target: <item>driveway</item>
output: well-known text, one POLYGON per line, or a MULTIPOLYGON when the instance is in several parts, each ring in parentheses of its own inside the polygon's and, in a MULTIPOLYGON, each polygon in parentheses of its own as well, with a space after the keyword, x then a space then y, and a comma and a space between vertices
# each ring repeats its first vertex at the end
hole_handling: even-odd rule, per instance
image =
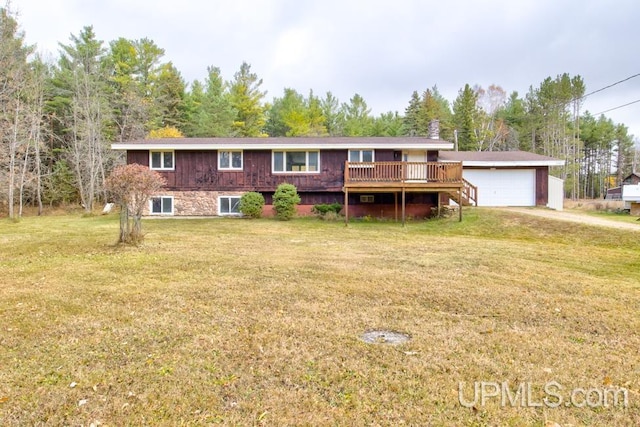
POLYGON ((604 218, 600 218, 585 214, 582 214, 538 208, 512 208, 503 208, 509 211, 557 220, 573 222, 597 226, 637 231, 640 232, 640 221, 636 224, 623 222, 604 218))

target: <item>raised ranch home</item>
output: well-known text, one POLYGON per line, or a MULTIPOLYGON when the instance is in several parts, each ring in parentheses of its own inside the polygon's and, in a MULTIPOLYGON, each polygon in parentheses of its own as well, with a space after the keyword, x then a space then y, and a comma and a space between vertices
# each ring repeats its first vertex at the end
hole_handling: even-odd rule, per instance
MULTIPOLYGON (((475 205, 482 197, 482 191, 463 176, 464 160, 445 155, 445 151, 453 149, 452 143, 435 138, 413 137, 315 137, 290 138, 184 138, 145 140, 113 144, 112 149, 126 151, 127 162, 145 165, 161 173, 168 180, 164 191, 151 200, 148 213, 152 215, 213 216, 239 214, 238 205, 241 196, 248 191, 262 192, 266 200, 265 213, 270 213, 273 194, 279 184, 287 182, 296 186, 302 200, 298 211, 303 214, 310 213, 314 204, 337 202, 343 204, 344 216, 366 216, 404 219, 408 216, 419 218, 430 216, 432 212, 451 200, 466 205, 475 205)), ((533 169, 542 186, 548 173, 548 166, 524 165, 533 169)), ((547 201, 543 194, 529 202, 533 205, 546 205, 547 201)), ((549 162, 555 159, 544 158, 549 162)))

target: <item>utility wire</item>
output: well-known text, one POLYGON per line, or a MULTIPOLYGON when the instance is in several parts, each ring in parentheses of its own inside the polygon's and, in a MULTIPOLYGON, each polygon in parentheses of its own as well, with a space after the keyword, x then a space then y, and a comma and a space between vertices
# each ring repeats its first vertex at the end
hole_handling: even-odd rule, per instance
MULTIPOLYGON (((574 101, 580 100, 585 98, 596 93, 600 92, 617 85, 627 81, 636 77, 640 76, 640 73, 636 74, 628 77, 624 79, 611 84, 599 89, 593 91, 573 100, 574 101)), ((618 107, 615 108, 621 108, 622 106, 618 107)), ((610 111, 612 110, 607 110, 610 111)))
POLYGON ((594 114, 594 117, 608 112, 622 108, 636 103, 640 102, 640 99, 633 101, 613 108, 602 111, 598 113, 594 114))

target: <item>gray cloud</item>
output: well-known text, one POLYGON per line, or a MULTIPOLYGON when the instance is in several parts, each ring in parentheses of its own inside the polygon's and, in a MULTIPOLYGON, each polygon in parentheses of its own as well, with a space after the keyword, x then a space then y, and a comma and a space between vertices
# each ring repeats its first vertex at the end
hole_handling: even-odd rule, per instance
MULTIPOLYGON (((376 114, 388 111, 403 112, 413 90, 421 91, 435 85, 451 102, 465 83, 482 85, 498 84, 508 92, 517 91, 523 96, 530 86, 538 86, 542 80, 565 72, 584 77, 588 92, 640 72, 636 55, 640 32, 636 21, 640 13, 640 3, 634 0, 601 1, 511 0, 476 1, 450 0, 446 2, 411 0, 380 1, 332 0, 304 2, 289 0, 144 1, 106 0, 102 1, 58 0, 22 0, 16 7, 28 42, 37 43, 41 50, 57 52, 57 42, 67 42, 71 33, 76 34, 86 25, 93 25, 99 38, 108 42, 120 36, 133 39, 147 37, 166 50, 165 60, 172 60, 186 80, 203 79, 208 65, 219 66, 229 80, 245 60, 262 79, 269 98, 281 95, 286 86, 306 94, 310 88, 319 96, 330 90, 344 103, 355 93, 362 95, 376 114)), ((584 108, 596 113, 640 98, 640 77, 587 98, 584 108)), ((607 113, 614 121, 627 124, 634 135, 640 135, 640 103, 607 113)))

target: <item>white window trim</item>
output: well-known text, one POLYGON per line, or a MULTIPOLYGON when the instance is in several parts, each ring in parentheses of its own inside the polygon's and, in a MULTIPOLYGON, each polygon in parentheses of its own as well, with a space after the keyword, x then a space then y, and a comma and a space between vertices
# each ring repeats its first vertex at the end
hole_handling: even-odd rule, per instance
POLYGON ((319 174, 321 169, 321 159, 320 150, 272 150, 272 173, 277 174, 319 174), (286 168, 286 153, 290 152, 305 152, 305 168, 308 169, 309 165, 309 153, 317 153, 318 157, 317 171, 311 171, 307 170, 301 171, 287 171, 286 168), (284 153, 283 162, 283 166, 285 170, 281 171, 275 171, 275 154, 276 152, 280 153, 284 153))
POLYGON ((175 170, 175 150, 150 150, 149 153, 149 168, 153 170, 175 170), (152 157, 153 153, 161 153, 162 156, 161 161, 161 165, 159 168, 153 167, 152 157), (172 165, 170 168, 164 167, 164 153, 171 153, 172 155, 172 165))
POLYGON ((243 154, 243 150, 218 150, 218 170, 234 170, 238 171, 239 170, 243 170, 244 163, 243 154), (222 167, 221 164, 221 153, 222 153, 225 152, 230 153, 230 166, 228 167, 222 167), (233 167, 232 164, 233 163, 232 158, 232 153, 234 153, 235 152, 239 152, 240 154, 240 160, 241 164, 240 167, 233 167))
POLYGON ((371 151, 372 155, 372 159, 371 162, 375 162, 375 150, 373 149, 349 149, 348 152, 348 158, 350 162, 351 152, 354 151, 358 151, 359 153, 359 158, 358 162, 363 162, 363 152, 366 151, 371 151))
POLYGON ((221 216, 240 216, 243 214, 240 212, 236 213, 222 212, 221 209, 221 200, 225 198, 237 198, 238 200, 242 197, 238 195, 228 195, 226 196, 219 196, 218 199, 218 215, 221 216))
POLYGON ((175 203, 174 197, 172 196, 154 196, 149 199, 149 211, 150 215, 159 215, 157 216, 166 215, 174 215, 175 203), (162 208, 163 202, 162 204, 162 199, 171 199, 171 212, 153 212, 153 199, 159 199, 157 198, 161 199, 161 206, 162 208))

